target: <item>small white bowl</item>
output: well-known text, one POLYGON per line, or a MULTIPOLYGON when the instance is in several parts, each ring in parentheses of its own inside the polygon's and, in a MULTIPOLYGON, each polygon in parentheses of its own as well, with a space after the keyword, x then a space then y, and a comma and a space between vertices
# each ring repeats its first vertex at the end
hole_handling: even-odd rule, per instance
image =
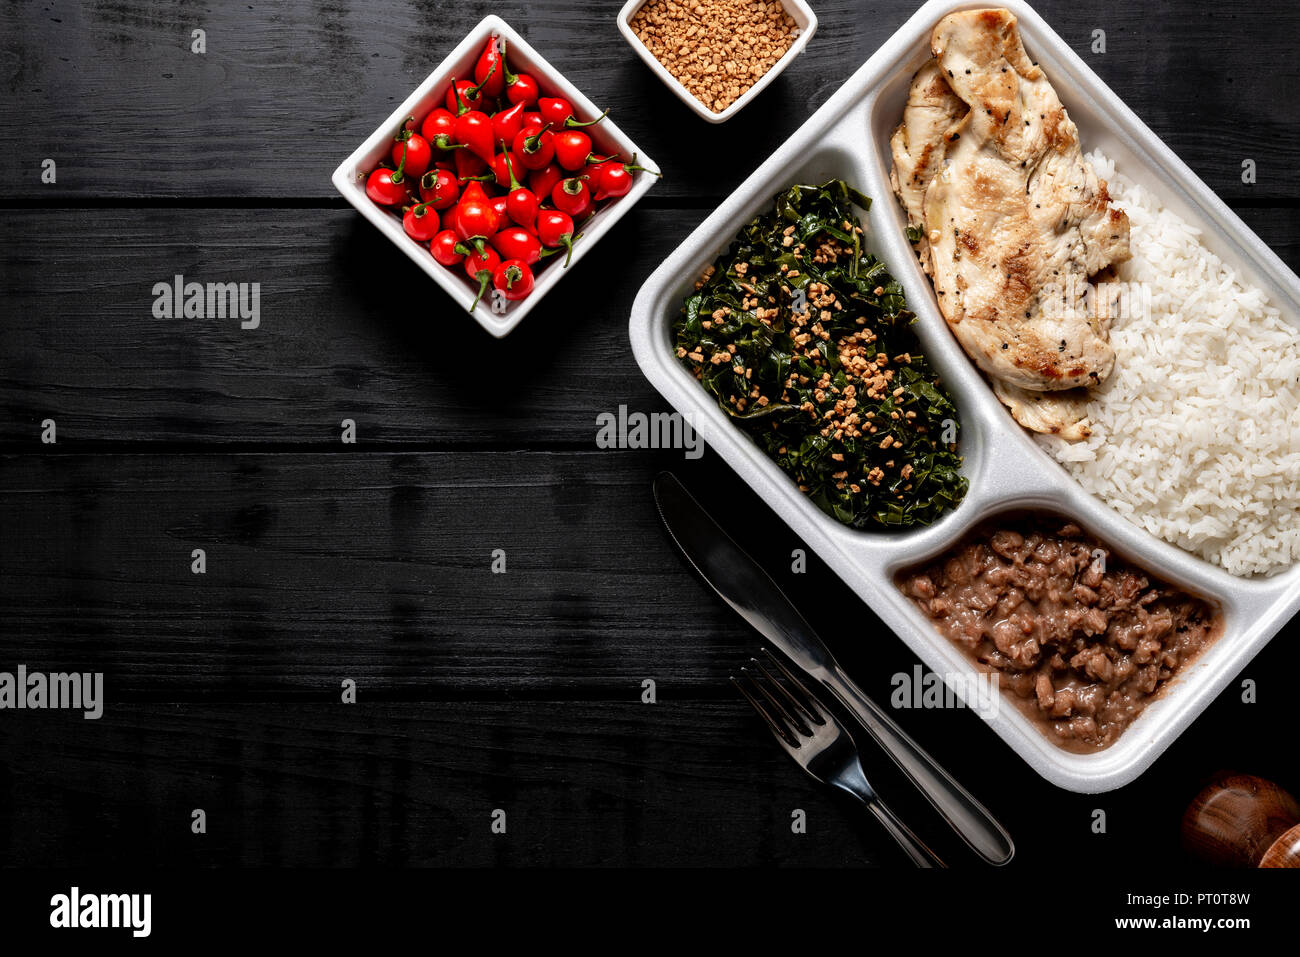
MULTIPOLYGON (((460 267, 448 268, 434 260, 427 243, 420 243, 407 236, 398 217, 365 196, 365 179, 379 162, 388 156, 397 131, 408 115, 421 120, 441 101, 452 78, 472 78, 474 64, 492 34, 505 39, 511 70, 530 74, 537 80, 544 96, 562 96, 569 100, 579 118, 593 118, 602 112, 501 19, 491 14, 480 21, 443 62, 406 99, 332 174, 331 182, 347 200, 468 312, 478 289, 460 267)), ((585 254, 657 181, 658 166, 608 118, 587 130, 596 152, 622 155, 629 163, 635 154, 637 163, 648 171, 637 173, 631 191, 611 202, 577 228, 583 235, 573 246, 572 260, 567 268, 554 258, 537 271, 534 292, 524 300, 507 303, 504 313, 493 313, 491 295, 486 296, 471 314, 487 332, 498 338, 507 335, 565 274, 572 271, 585 254)))
POLYGON ((797 34, 792 45, 781 58, 743 94, 721 112, 717 112, 704 105, 678 80, 674 77, 637 36, 630 25, 633 15, 650 0, 627 0, 617 17, 620 32, 640 57, 669 88, 700 117, 711 123, 722 123, 736 115, 778 76, 805 48, 815 32, 818 20, 812 8, 803 0, 779 0, 795 22, 797 34))

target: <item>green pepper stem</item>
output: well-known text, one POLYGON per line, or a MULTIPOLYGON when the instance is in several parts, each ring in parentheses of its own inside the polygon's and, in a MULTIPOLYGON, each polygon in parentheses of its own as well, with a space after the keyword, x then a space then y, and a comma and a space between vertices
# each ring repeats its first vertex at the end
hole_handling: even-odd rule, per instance
POLYGON ((518 181, 513 172, 512 164, 508 152, 503 152, 506 167, 509 175, 510 189, 512 191, 522 188, 523 184, 518 181))
POLYGON ((567 268, 570 263, 572 254, 572 244, 583 235, 579 233, 570 237, 563 237, 562 242, 567 250, 566 257, 562 268, 567 268))
POLYGON ((509 68, 506 57, 506 52, 507 46, 505 38, 503 37, 499 39, 501 55, 500 60, 503 70, 503 75, 507 86, 513 85, 518 79, 517 75, 512 73, 509 68))
POLYGON ((481 82, 470 88, 474 99, 478 99, 483 87, 496 71, 497 63, 494 62, 481 82))
POLYGON ((608 116, 609 110, 607 107, 599 116, 592 120, 588 121, 578 121, 571 116, 566 118, 565 123, 565 128, 581 128, 596 124, 608 116))
POLYGON ((480 281, 480 288, 473 302, 469 311, 472 313, 484 295, 491 281, 492 275, 492 271, 487 269, 481 269, 476 271, 475 277, 480 281))
POLYGON ((625 170, 630 172, 635 171, 643 171, 648 172, 657 177, 662 178, 663 173, 650 170, 636 164, 637 154, 634 154, 631 163, 622 164, 625 170))
POLYGON ((525 138, 523 145, 524 152, 529 154, 537 152, 540 146, 540 136, 549 130, 551 123, 546 123, 537 133, 525 138))
POLYGON ((402 152, 402 156, 397 168, 393 173, 391 177, 391 181, 396 184, 401 184, 404 180, 404 166, 407 156, 408 140, 403 140, 402 143, 403 148, 402 152))

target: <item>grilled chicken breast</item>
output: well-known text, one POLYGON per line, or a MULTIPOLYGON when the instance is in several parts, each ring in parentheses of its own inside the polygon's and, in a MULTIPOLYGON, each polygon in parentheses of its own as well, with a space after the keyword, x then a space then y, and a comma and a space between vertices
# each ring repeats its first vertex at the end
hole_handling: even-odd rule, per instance
POLYGON ((1122 210, 1111 208, 1105 184, 1083 158, 1077 130, 1042 70, 1030 61, 1022 45, 1014 16, 1002 8, 956 12, 942 19, 930 37, 934 59, 916 75, 901 125, 892 138, 895 188, 911 222, 924 228, 925 246, 918 250, 931 275, 942 313, 964 349, 1001 388, 998 395, 1022 424, 1031 429, 1082 438, 1087 433, 1078 396, 1054 401, 1031 395, 1098 385, 1111 371, 1114 360, 1105 325, 1084 301, 1088 278, 1129 257, 1127 218, 1122 210), (961 107, 944 96, 944 84, 961 107))
POLYGON ((932 274, 924 213, 924 195, 943 163, 946 149, 945 134, 969 109, 943 78, 938 61, 930 60, 918 71, 912 82, 902 122, 891 137, 891 150, 894 161, 891 171, 891 183, 908 216, 908 224, 922 234, 915 247, 926 275, 932 274))
POLYGON ((1057 435, 1069 441, 1079 441, 1087 438, 1092 434, 1086 410, 1091 397, 1088 390, 1081 388, 1059 391, 1030 391, 993 378, 991 382, 995 395, 1008 409, 1016 421, 1026 428, 1039 433, 1057 435))

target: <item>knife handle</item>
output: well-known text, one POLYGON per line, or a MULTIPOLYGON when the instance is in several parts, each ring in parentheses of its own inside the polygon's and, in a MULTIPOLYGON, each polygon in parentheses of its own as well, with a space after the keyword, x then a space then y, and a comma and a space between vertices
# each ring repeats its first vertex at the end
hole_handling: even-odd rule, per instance
POLYGON ((985 807, 950 775, 845 674, 836 662, 829 661, 821 681, 857 718, 861 724, 953 829, 975 853, 991 864, 1000 866, 1009 862, 1014 854, 1014 844, 1009 834, 985 807))

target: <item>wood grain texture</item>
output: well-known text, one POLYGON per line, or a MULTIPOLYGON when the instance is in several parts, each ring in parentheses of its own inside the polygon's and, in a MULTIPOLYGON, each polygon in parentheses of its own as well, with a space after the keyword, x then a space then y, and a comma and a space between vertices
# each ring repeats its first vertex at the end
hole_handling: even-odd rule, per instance
MULTIPOLYGON (((652 194, 656 203, 679 197, 720 199, 791 133, 917 8, 914 0, 820 0, 819 29, 806 50, 754 105, 729 123, 713 127, 688 112, 633 53, 616 30, 619 0, 542 0, 493 4, 425 0, 376 4, 357 0, 200 6, 172 0, 143 4, 111 0, 9 4, 0 11, 0 85, 0 197, 66 201, 76 197, 333 197, 328 175, 487 12, 497 12, 594 101, 610 107, 620 126, 669 173, 652 194), (57 188, 40 184, 40 162, 50 156, 60 164, 57 188), (191 29, 207 30, 207 54, 189 53, 191 29)), ((1246 0, 1216 2, 1210 15, 1180 0, 1143 0, 1106 9, 1067 0, 1043 0, 1035 5, 1046 20, 1179 155, 1226 199, 1261 197, 1300 199, 1300 179, 1291 158, 1300 150, 1300 130, 1278 106, 1300 100, 1300 67, 1292 50, 1300 29, 1300 8, 1282 3, 1264 11, 1246 0), (1242 158, 1257 160, 1259 184, 1245 187, 1240 180, 1242 158), (1108 34, 1104 56, 1089 51, 1095 28, 1108 34)))
MULTIPOLYGON (((791 552, 803 543, 712 454, 692 463, 671 452, 345 454, 152 454, 1 457, 0 522, 9 543, 0 555, 5 650, 11 660, 47 670, 103 670, 123 700, 331 698, 344 677, 391 699, 443 700, 470 696, 634 698, 643 679, 654 678, 668 694, 729 695, 724 679, 757 647, 757 637, 698 581, 667 540, 648 489, 660 467, 676 470, 790 595, 872 694, 888 699, 893 674, 912 669, 914 656, 814 555, 805 574, 792 572, 791 552), (492 551, 506 551, 507 574, 491 573, 492 551), (206 574, 190 571, 195 547, 206 551, 206 574)), ((1273 642, 1286 647, 1294 626, 1273 642)))
MULTIPOLYGON (((659 703, 519 701, 391 704, 366 700, 364 687, 357 703, 159 703, 113 705, 94 723, 66 713, 22 712, 0 722, 0 860, 52 866, 479 866, 900 866, 899 853, 860 808, 813 785, 773 742, 739 695, 715 702, 661 696, 659 703), (191 811, 205 809, 208 831, 201 837, 190 832, 191 811), (506 810, 507 835, 490 833, 490 815, 497 808, 506 810), (791 833, 793 810, 807 814, 807 834, 791 833)), ((1236 761, 1281 780, 1294 773, 1287 756, 1256 733, 1261 721, 1284 714, 1280 697, 1272 706, 1220 701, 1137 784, 1109 795, 1076 795, 1050 789, 968 713, 908 712, 899 719, 1009 827, 1019 847, 1012 871, 1041 876, 1064 868, 1108 888, 1118 873, 1179 867, 1178 816, 1205 774, 1207 754, 1231 753, 1236 761), (1093 814, 1106 811, 1106 834, 1092 833, 1093 814)), ((973 868, 973 859, 879 753, 868 751, 863 762, 878 791, 954 867, 973 868)))
POLYGON ((722 703, 547 703, 424 705, 341 704, 276 706, 166 705, 124 707, 76 735, 35 714, 0 732, 0 743, 12 756, 11 770, 0 777, 0 810, 12 826, 0 830, 0 853, 5 861, 55 859, 75 867, 109 863, 121 852, 140 864, 239 864, 247 866, 617 865, 855 865, 899 861, 888 840, 861 812, 807 786, 801 772, 769 742, 740 698, 722 703), (208 834, 192 835, 189 816, 195 807, 207 811, 208 834), (792 834, 789 814, 798 807, 810 817, 808 834, 792 834), (493 810, 506 811, 506 835, 490 832, 493 810), (149 767, 144 788, 135 768, 149 767))
POLYGON ((113 442, 296 443, 336 446, 343 417, 356 420, 360 444, 593 444, 596 415, 627 402, 632 408, 662 408, 629 352, 627 320, 639 282, 705 214, 633 210, 507 340, 493 340, 375 228, 350 210, 146 210, 7 214, 9 252, 0 271, 6 317, 6 354, 0 362, 0 440, 31 447, 43 418, 54 417, 66 444, 113 442), (178 273, 197 281, 261 282, 261 326, 243 331, 236 319, 153 319, 153 285, 178 273))
MULTIPOLYGON (((915 657, 814 555, 804 575, 789 571, 795 537, 713 453, 688 463, 679 452, 598 451, 593 445, 597 412, 666 409, 631 359, 625 324, 638 286, 660 260, 916 9, 916 0, 818 0, 819 35, 756 106, 721 128, 694 119, 625 47, 612 24, 619 0, 476 3, 335 0, 226 4, 49 0, 0 8, 0 323, 0 667, 105 672, 106 716, 7 710, 0 721, 0 865, 898 865, 897 852, 861 812, 816 790, 774 745, 725 680, 760 644, 684 565, 662 531, 648 491, 654 473, 671 467, 769 570, 868 692, 883 703, 915 657), (621 124, 670 174, 510 337, 493 342, 331 191, 327 174, 487 11, 501 14, 621 124), (233 320, 154 320, 152 286, 179 272, 194 280, 262 283, 262 328, 243 332, 233 320), (58 186, 40 185, 39 162, 58 160, 58 186), (358 446, 339 444, 341 419, 357 420, 358 446), (507 809, 509 836, 490 834, 489 813, 507 809), (189 833, 192 808, 209 812, 208 835, 189 833), (208 54, 187 52, 192 28, 207 30, 208 54), (791 809, 808 810, 808 834, 790 834, 791 809), (358 682, 358 705, 338 703, 343 678, 358 682), (39 443, 42 419, 58 421, 58 445, 39 443), (507 550, 507 575, 490 574, 492 548, 507 550), (191 549, 206 550, 207 574, 190 573, 191 549), (658 704, 640 704, 643 679, 656 681, 658 704)), ((1300 267, 1297 9, 1148 0, 1111 7, 1047 0, 1036 7, 1079 53, 1295 269, 1300 267), (1243 157, 1260 164, 1257 187, 1239 182, 1243 157), (1108 31, 1104 57, 1086 50, 1096 28, 1108 31)), ((1179 861, 1177 817, 1206 774, 1228 763, 1299 789, 1289 757, 1266 729, 1286 726, 1298 623, 1291 623, 1248 668, 1260 701, 1246 706, 1232 686, 1139 782, 1113 795, 1076 796, 1049 787, 967 711, 898 711, 897 720, 1007 821, 1021 847, 1013 868, 1040 875, 1179 861), (1108 812, 1108 834, 1089 830, 1096 808, 1108 812)), ((901 814, 955 863, 970 863, 895 772, 869 752, 868 773, 901 814)))
POLYGON ((649 494, 652 459, 618 451, 571 454, 318 455, 21 457, 4 462, 3 521, 9 542, 0 561, 6 615, 5 648, 10 656, 114 673, 113 685, 123 694, 331 695, 345 676, 391 691, 454 696, 470 690, 496 696, 521 687, 535 692, 635 696, 643 676, 674 684, 717 683, 709 667, 715 639, 738 650, 753 644, 738 621, 694 586, 661 530, 649 494), (190 571, 192 549, 207 550, 207 574, 190 571), (490 572, 493 549, 507 551, 507 574, 490 572))
POLYGON ((872 654, 881 679, 913 665, 910 654, 814 555, 805 574, 792 573, 791 551, 803 544, 714 456, 686 463, 680 452, 356 453, 345 454, 151 454, 0 457, 0 521, 8 543, 0 553, 4 651, 9 659, 47 669, 105 670, 114 696, 129 700, 331 698, 347 676, 385 697, 427 699, 510 696, 635 698, 645 677, 659 682, 663 694, 730 695, 724 678, 757 648, 755 635, 693 576, 664 533, 650 495, 650 479, 663 467, 680 471, 817 623, 823 621, 850 663, 872 654), (492 552, 505 549, 507 573, 491 573, 492 552), (190 571, 195 547, 206 551, 206 574, 190 571), (846 631, 839 609, 851 609, 856 622, 846 631))
MULTIPOLYGON (((40 451, 41 421, 56 420, 60 449, 85 450, 121 443, 338 447, 341 419, 356 420, 361 447, 592 447, 596 416, 620 406, 649 412, 667 407, 638 370, 628 342, 627 319, 640 282, 707 214, 702 210, 634 209, 505 341, 492 340, 380 233, 351 211, 291 209, 55 211, 11 211, 6 214, 6 254, 0 265, 6 345, 0 360, 0 448, 40 451), (154 319, 152 287, 179 273, 192 281, 261 282, 261 327, 243 331, 234 319, 154 319)), ((1243 208, 1242 217, 1294 268, 1300 268, 1300 208, 1243 208)))

